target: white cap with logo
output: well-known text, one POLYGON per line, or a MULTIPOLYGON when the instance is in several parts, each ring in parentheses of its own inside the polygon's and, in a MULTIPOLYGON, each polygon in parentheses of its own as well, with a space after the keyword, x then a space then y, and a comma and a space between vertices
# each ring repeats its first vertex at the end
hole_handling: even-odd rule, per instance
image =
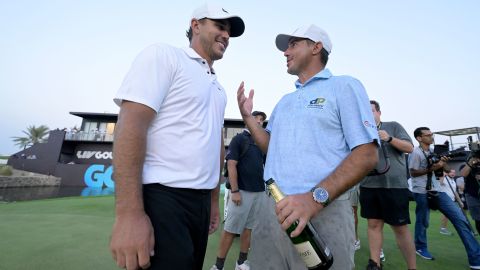
POLYGON ((207 3, 194 10, 192 15, 192 19, 200 20, 206 18, 215 20, 218 19, 225 19, 229 21, 231 27, 230 32, 230 37, 237 37, 242 35, 245 29, 245 25, 243 21, 239 16, 228 13, 225 9, 219 6, 212 4, 207 3))
POLYGON ((331 41, 326 31, 315 25, 311 24, 312 25, 304 26, 298 28, 290 35, 285 34, 281 34, 277 35, 276 40, 276 46, 280 51, 284 51, 288 49, 288 45, 291 38, 306 38, 311 40, 315 42, 321 42, 326 51, 330 54, 331 53, 332 45, 331 41))

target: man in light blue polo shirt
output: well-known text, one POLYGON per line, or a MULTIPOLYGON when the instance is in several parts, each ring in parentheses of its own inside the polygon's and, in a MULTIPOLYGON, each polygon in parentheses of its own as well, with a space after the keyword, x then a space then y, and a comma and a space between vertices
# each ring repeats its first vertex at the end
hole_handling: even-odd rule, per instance
POLYGON ((277 35, 276 45, 279 50, 283 51, 287 61, 288 73, 297 76, 296 91, 286 95, 276 105, 265 131, 257 126, 250 114, 253 106, 253 89, 247 98, 244 94, 244 84, 240 85, 237 96, 240 111, 257 144, 266 153, 268 149, 264 176, 265 180, 272 178, 287 196, 275 206, 272 199, 268 199, 263 210, 263 218, 252 232, 251 255, 251 269, 305 269, 307 268, 284 231, 295 221, 299 221, 297 229, 291 233, 296 237, 303 229, 308 221, 311 221, 332 252, 334 259, 332 269, 354 269, 354 223, 347 190, 360 181, 377 163, 378 134, 367 94, 361 83, 357 79, 347 76, 333 76, 329 70, 325 69, 332 46, 328 33, 314 25, 298 28, 292 35, 277 35))

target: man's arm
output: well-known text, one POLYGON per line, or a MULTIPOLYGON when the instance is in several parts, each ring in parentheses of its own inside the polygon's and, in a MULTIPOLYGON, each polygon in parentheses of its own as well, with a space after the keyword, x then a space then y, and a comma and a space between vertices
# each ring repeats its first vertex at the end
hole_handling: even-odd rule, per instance
POLYGON ((383 130, 379 130, 378 134, 379 134, 380 139, 385 142, 387 142, 391 137, 390 145, 400 151, 404 153, 411 153, 413 150, 413 145, 410 141, 397 138, 389 134, 387 131, 383 130))
POLYGON ((270 137, 269 133, 264 130, 264 128, 259 126, 252 115, 254 90, 250 90, 248 98, 245 95, 244 82, 241 83, 237 91, 237 100, 240 112, 245 123, 250 132, 252 137, 257 145, 263 153, 267 153, 269 142, 270 137))
MULTIPOLYGON (((378 152, 376 143, 372 143, 364 144, 356 147, 352 151, 340 165, 325 179, 318 185, 327 190, 329 194, 330 200, 333 200, 363 179, 376 165, 378 161, 378 152)), ((314 201, 311 192, 287 196, 286 198, 277 203, 276 210, 278 219, 285 231, 296 220, 300 221, 297 227, 291 234, 292 237, 297 236, 304 228, 307 222, 316 214, 323 209, 322 205, 314 201)))
POLYGON ((469 175, 472 170, 473 167, 477 166, 480 161, 480 159, 476 158, 471 158, 471 159, 467 161, 466 165, 464 167, 461 171, 461 175, 465 178, 469 175))
POLYGON ((155 116, 155 111, 144 105, 128 101, 124 101, 121 106, 118 120, 115 130, 115 138, 113 148, 113 159, 115 186, 115 204, 116 216, 112 231, 110 246, 111 252, 119 267, 130 269, 145 268, 149 267, 150 263, 150 255, 154 248, 154 232, 149 218, 146 214, 144 210, 142 194, 142 171, 146 148, 146 137, 149 125, 155 116))
POLYGON ((428 174, 429 173, 439 169, 443 168, 446 163, 444 160, 443 156, 442 159, 442 160, 434 164, 428 168, 424 169, 421 168, 417 169, 410 168, 409 170, 412 177, 417 177, 428 174))
POLYGON ((217 229, 219 225, 220 221, 219 214, 220 213, 219 206, 219 202, 220 186, 223 180, 222 169, 224 166, 225 152, 223 135, 223 131, 221 129, 221 137, 220 160, 219 159, 220 164, 219 179, 217 186, 214 190, 212 190, 211 199, 211 212, 210 217, 209 234, 210 234, 214 233, 217 229))
POLYGON ((240 205, 241 203, 241 195, 239 191, 238 182, 238 174, 237 167, 238 161, 230 159, 227 162, 228 169, 229 173, 229 182, 231 186, 231 194, 232 200, 236 205, 240 205))

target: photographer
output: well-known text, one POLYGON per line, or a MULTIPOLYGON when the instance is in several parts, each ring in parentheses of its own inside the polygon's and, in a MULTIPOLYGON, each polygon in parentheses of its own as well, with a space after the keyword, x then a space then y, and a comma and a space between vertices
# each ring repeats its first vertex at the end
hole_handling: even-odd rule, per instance
POLYGON ((467 160, 469 161, 461 167, 460 171, 465 180, 465 195, 469 211, 471 215, 475 222, 475 225, 477 232, 480 232, 480 198, 479 193, 480 189, 479 185, 480 177, 480 159, 477 157, 473 157, 467 160))
POLYGON ((429 216, 429 203, 427 199, 427 192, 436 195, 431 197, 435 200, 436 208, 448 218, 455 228, 463 243, 467 253, 469 264, 471 269, 480 269, 480 246, 474 237, 469 227, 468 222, 458 206, 443 192, 439 192, 439 182, 434 176, 434 171, 441 169, 446 165, 447 158, 443 157, 439 159, 433 159, 430 145, 434 142, 433 138, 433 134, 428 127, 419 127, 414 132, 414 137, 419 142, 419 146, 417 146, 409 157, 409 163, 410 173, 412 177, 413 193, 416 204, 415 241, 416 251, 418 255, 425 259, 433 260, 432 255, 428 252, 426 229, 428 228, 429 216), (427 183, 431 181, 431 187, 427 187, 427 183))

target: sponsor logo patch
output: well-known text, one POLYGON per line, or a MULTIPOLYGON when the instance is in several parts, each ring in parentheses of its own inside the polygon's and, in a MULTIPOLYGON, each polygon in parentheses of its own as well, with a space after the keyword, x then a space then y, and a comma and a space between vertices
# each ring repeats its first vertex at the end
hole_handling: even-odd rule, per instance
POLYGON ((324 98, 319 97, 319 98, 314 99, 310 101, 308 105, 305 107, 309 108, 312 108, 323 109, 326 99, 324 98))

